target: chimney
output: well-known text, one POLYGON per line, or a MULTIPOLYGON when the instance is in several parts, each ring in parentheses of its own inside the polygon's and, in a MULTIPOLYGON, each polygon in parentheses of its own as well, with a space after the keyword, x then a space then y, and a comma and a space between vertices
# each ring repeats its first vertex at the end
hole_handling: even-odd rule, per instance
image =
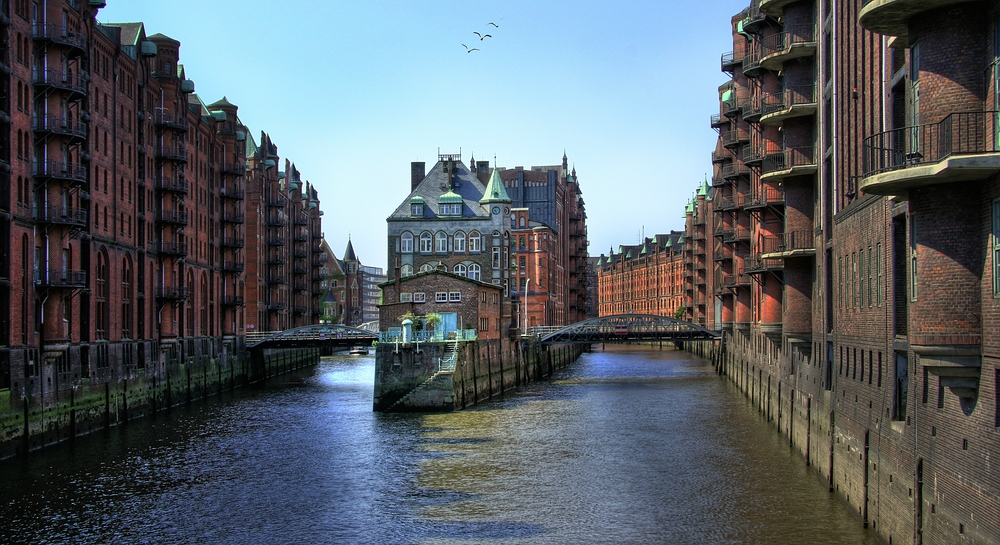
POLYGON ((411 162, 411 191, 415 189, 424 178, 425 176, 425 162, 411 162))
POLYGON ((489 161, 476 161, 476 165, 475 165, 477 177, 482 184, 487 184, 490 178, 489 171, 489 161))

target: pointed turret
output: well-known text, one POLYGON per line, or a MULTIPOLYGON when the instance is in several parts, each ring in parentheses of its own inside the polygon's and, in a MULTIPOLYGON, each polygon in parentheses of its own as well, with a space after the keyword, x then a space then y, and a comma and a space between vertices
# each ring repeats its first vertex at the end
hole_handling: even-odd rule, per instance
POLYGON ((504 203, 508 204, 512 202, 506 191, 505 187, 501 179, 500 174, 498 169, 494 168, 490 179, 484 191, 483 196, 480 200, 480 204, 500 203, 504 203))
POLYGON ((351 239, 349 239, 343 258, 344 261, 357 261, 357 258, 353 246, 351 239))

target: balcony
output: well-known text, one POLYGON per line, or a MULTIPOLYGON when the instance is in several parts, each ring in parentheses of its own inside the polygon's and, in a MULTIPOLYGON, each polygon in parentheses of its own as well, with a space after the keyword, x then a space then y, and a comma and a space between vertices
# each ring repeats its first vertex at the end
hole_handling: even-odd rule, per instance
POLYGON ((300 291, 305 292, 309 290, 309 287, 306 283, 302 282, 294 282, 293 287, 294 291, 300 291))
POLYGON ((777 259, 814 256, 816 252, 813 231, 806 230, 804 231, 793 231, 771 236, 764 236, 761 240, 761 259, 777 259))
POLYGON ((732 160, 733 156, 729 151, 723 150, 712 152, 712 163, 722 163, 732 160))
POLYGON ((243 248, 245 244, 245 241, 243 237, 222 237, 220 241, 221 246, 225 248, 243 248))
POLYGON ((286 284, 286 278, 282 275, 267 275, 267 284, 286 284))
POLYGON ((240 176, 244 175, 246 171, 246 167, 245 162, 234 162, 232 163, 225 163, 220 166, 220 171, 224 174, 236 176, 240 176))
POLYGON ((934 185, 982 179, 1000 171, 1000 147, 997 142, 1000 137, 1000 111, 952 113, 938 123, 900 128, 868 136, 863 143, 863 171, 860 189, 867 193, 883 195, 901 195, 912 189, 934 185))
POLYGON ((188 225, 189 216, 187 212, 183 211, 169 210, 163 210, 158 213, 156 220, 160 223, 167 224, 180 225, 184 226, 188 225))
POLYGON ((724 179, 731 180, 742 176, 743 177, 749 176, 750 172, 749 168, 744 163, 737 161, 735 161, 728 164, 723 164, 721 168, 721 174, 724 179))
POLYGON ((188 254, 188 248, 187 243, 169 242, 161 242, 158 248, 158 252, 162 255, 167 255, 179 257, 186 257, 188 254))
POLYGON ((924 12, 943 7, 963 3, 968 0, 865 0, 858 17, 859 23, 862 27, 872 32, 902 38, 904 42, 908 41, 908 23, 911 18, 924 12))
POLYGON ((39 134, 57 136, 67 139, 71 143, 79 142, 87 138, 88 125, 85 121, 76 120, 68 116, 62 115, 47 115, 34 118, 33 123, 33 131, 39 134))
POLYGON ((244 215, 243 211, 231 211, 223 210, 220 215, 220 221, 224 223, 231 223, 240 224, 244 223, 244 215))
POLYGON ((750 232, 748 228, 740 226, 723 232, 723 242, 732 243, 746 241, 750 241, 750 232))
POLYGON ((47 161, 37 163, 34 176, 37 181, 60 181, 69 183, 72 185, 82 185, 86 183, 87 177, 87 169, 84 165, 59 161, 47 161))
POLYGON ((266 223, 267 227, 281 227, 287 225, 288 219, 286 215, 282 214, 273 214, 268 217, 266 223))
POLYGON ((240 307, 245 306, 245 300, 243 296, 223 296, 222 301, 222 305, 228 307, 240 307))
POLYGON ((189 182, 183 178, 177 177, 161 177, 156 180, 155 186, 158 191, 165 192, 172 192, 182 194, 187 194, 189 190, 189 182))
POLYGON ((243 262, 234 260, 222 260, 220 264, 220 269, 225 272, 230 273, 242 273, 245 269, 245 265, 243 262))
POLYGON ((749 256, 744 260, 744 272, 747 274, 762 274, 768 272, 782 271, 783 267, 783 262, 779 259, 763 258, 761 254, 749 256))
POLYGON ((296 314, 305 314, 308 310, 308 308, 304 306, 297 306, 293 307, 293 312, 296 314))
POLYGON ((746 196, 744 194, 736 192, 732 197, 720 196, 716 196, 713 200, 713 209, 716 211, 727 211, 742 208, 744 205, 746 196))
POLYGON ((278 255, 273 255, 275 256, 270 256, 266 258, 265 263, 269 266, 277 266, 286 263, 285 257, 278 255))
POLYGON ((817 171, 816 155, 814 147, 787 149, 783 151, 766 155, 762 161, 760 178, 762 182, 779 182, 791 177, 814 175, 817 171))
POLYGON ((799 0, 760 0, 759 5, 760 11, 774 17, 778 17, 782 16, 784 7, 799 0))
POLYGON ((80 98, 86 94, 88 78, 85 73, 79 73, 63 72, 62 70, 50 69, 34 73, 33 84, 38 87, 49 87, 68 94, 70 98, 80 98))
POLYGON ((710 126, 715 129, 722 128, 728 126, 730 122, 729 119, 724 117, 720 114, 712 114, 710 118, 710 126))
POLYGON ((722 282, 723 287, 733 289, 731 288, 745 287, 750 285, 750 278, 748 274, 744 273, 732 274, 723 275, 722 282))
POLYGON ((743 129, 739 127, 734 128, 730 128, 721 132, 720 136, 724 147, 729 148, 733 148, 749 141, 749 131, 743 129))
POLYGON ((161 128, 167 128, 185 132, 188 130, 189 125, 186 116, 182 114, 173 114, 165 110, 156 113, 154 120, 154 126, 161 128))
POLYGON ((721 69, 724 72, 732 74, 736 69, 742 65, 744 55, 743 51, 730 51, 721 55, 720 63, 721 69))
POLYGON ((744 18, 740 21, 741 29, 746 32, 753 32, 761 28, 768 20, 767 13, 763 12, 758 6, 751 5, 745 12, 744 18))
POLYGON ((157 159, 174 161, 182 163, 186 163, 188 161, 189 155, 186 149, 182 146, 161 146, 157 148, 155 155, 157 159))
POLYGON ((296 248, 295 248, 293 252, 293 257, 299 259, 303 259, 308 258, 308 251, 304 249, 296 248))
POLYGON ((308 225, 308 218, 300 214, 301 215, 296 215, 293 220, 293 224, 299 226, 304 226, 308 225))
POLYGON ((48 23, 33 23, 33 40, 49 42, 65 47, 68 51, 71 57, 76 57, 84 55, 87 49, 87 35, 64 27, 56 24, 48 23))
POLYGON ((815 115, 817 109, 815 85, 789 87, 779 94, 769 95, 765 98, 759 123, 763 125, 776 126, 781 126, 786 119, 811 116, 815 115))
POLYGON ((267 310, 272 311, 284 311, 286 308, 286 303, 280 302, 273 303, 267 303, 267 310))
POLYGON ((765 69, 775 71, 781 70, 784 63, 794 59, 815 56, 816 50, 815 25, 790 25, 785 27, 785 31, 761 39, 761 46, 763 54, 760 65, 765 69))
POLYGON ((748 146, 743 149, 742 161, 747 167, 753 166, 759 166, 762 162, 766 154, 762 147, 748 146))
POLYGON ((86 289, 87 279, 87 271, 83 270, 59 269, 52 269, 46 270, 35 270, 34 277, 34 283, 38 288, 51 289, 63 289, 67 290, 82 289, 86 289))
POLYGON ((287 198, 282 195, 268 193, 265 198, 266 204, 271 207, 277 207, 282 208, 286 206, 287 202, 287 198))
POLYGON ((284 246, 285 242, 284 238, 279 236, 273 236, 273 235, 267 238, 266 243, 269 246, 284 246))
POLYGON ((764 97, 760 96, 753 96, 748 99, 747 105, 743 109, 743 119, 749 123, 757 123, 762 115, 763 111, 764 97))
POLYGON ((220 190, 220 197, 225 198, 236 200, 245 200, 245 190, 241 188, 229 187, 221 187, 220 190))
POLYGON ((187 299, 188 291, 186 287, 161 286, 156 290, 156 298, 164 300, 183 300, 187 299))
POLYGON ((713 256, 714 261, 725 261, 729 260, 733 258, 734 254, 731 248, 726 246, 714 249, 713 256))
POLYGON ((87 213, 85 209, 59 206, 44 206, 35 212, 35 223, 44 224, 85 228, 87 221, 87 213))
POLYGON ((784 191, 768 186, 762 186, 759 191, 754 191, 745 203, 745 208, 749 210, 754 209, 759 209, 784 205, 784 191))
POLYGON ((749 43, 749 49, 743 60, 743 74, 750 78, 756 78, 761 74, 762 70, 761 60, 763 56, 763 52, 759 41, 749 43))

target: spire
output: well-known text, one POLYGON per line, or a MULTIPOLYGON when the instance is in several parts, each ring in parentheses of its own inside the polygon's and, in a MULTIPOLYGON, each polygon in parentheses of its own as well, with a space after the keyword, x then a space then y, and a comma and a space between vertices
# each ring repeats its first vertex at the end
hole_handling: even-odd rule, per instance
POLYGON ((494 168, 490 179, 486 186, 482 197, 479 204, 498 203, 510 203, 512 202, 506 191, 501 179, 498 169, 494 168))
POLYGON ((346 261, 357 261, 357 259, 353 246, 350 236, 344 255, 343 260, 346 261))

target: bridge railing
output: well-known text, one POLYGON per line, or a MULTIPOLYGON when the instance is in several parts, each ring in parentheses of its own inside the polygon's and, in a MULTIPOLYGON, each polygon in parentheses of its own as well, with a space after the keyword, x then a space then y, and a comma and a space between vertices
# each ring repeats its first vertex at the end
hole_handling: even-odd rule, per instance
MULTIPOLYGON (((432 331, 430 332, 425 331, 413 332, 410 336, 409 342, 435 342, 458 341, 472 341, 477 340, 478 336, 476 330, 457 330, 444 334, 438 334, 432 331)), ((404 342, 402 331, 394 328, 390 331, 379 331, 379 343, 400 343, 404 342)))

